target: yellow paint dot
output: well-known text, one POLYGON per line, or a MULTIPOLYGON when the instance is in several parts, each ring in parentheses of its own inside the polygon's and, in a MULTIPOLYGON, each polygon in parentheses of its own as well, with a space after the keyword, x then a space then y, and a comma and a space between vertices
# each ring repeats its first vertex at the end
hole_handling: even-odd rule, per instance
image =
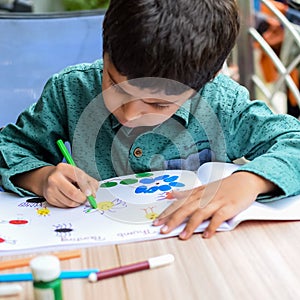
POLYGON ((147 213, 146 216, 147 219, 151 220, 155 220, 158 216, 158 214, 154 212, 150 212, 152 213, 147 213))
POLYGON ((105 201, 107 202, 98 202, 97 206, 99 210, 106 211, 110 209, 114 206, 114 203, 109 201, 105 201))
POLYGON ((50 214, 50 209, 46 207, 42 208, 38 208, 37 210, 37 214, 42 216, 46 216, 50 214))

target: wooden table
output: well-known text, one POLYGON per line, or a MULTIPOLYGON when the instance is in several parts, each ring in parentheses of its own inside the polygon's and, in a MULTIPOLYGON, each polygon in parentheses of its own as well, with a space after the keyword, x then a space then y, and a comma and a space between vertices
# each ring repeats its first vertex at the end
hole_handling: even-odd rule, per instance
MULTIPOLYGON (((232 231, 219 233, 209 240, 202 239, 200 234, 195 234, 189 241, 181 241, 176 238, 117 245, 83 248, 81 257, 61 262, 62 269, 101 268, 105 269, 145 260, 151 257, 172 253, 175 257, 175 262, 171 265, 157 269, 148 270, 108 279, 95 283, 90 283, 85 279, 63 280, 63 291, 65 300, 99 299, 104 300, 187 300, 254 299, 275 300, 300 299, 300 222, 257 222, 245 222, 232 231)), ((21 282, 24 290, 20 296, 5 298, 10 300, 33 299, 32 282, 21 282)), ((7 272, 30 272, 28 267, 4 271, 7 272)), ((2 260, 23 257, 19 255, 0 258, 2 260)))

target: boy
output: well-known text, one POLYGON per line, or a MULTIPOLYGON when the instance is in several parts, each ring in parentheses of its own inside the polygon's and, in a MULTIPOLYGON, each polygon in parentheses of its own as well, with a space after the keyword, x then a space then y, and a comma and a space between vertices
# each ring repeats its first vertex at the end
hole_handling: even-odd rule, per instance
POLYGON ((8 125, 1 133, 0 171, 3 187, 21 195, 32 193, 45 197, 50 204, 62 207, 75 207, 86 201, 86 196, 96 193, 99 180, 121 175, 159 169, 182 168, 196 170, 202 163, 213 160, 229 162, 244 156, 250 161, 226 179, 184 192, 173 192, 177 199, 153 224, 162 226, 161 233, 168 233, 187 219, 187 223, 180 235, 180 239, 188 239, 202 221, 211 218, 209 225, 203 234, 205 238, 212 236, 220 224, 246 208, 260 195, 283 197, 300 193, 299 183, 300 177, 300 122, 290 116, 276 116, 261 102, 249 101, 247 91, 226 76, 217 74, 234 45, 239 28, 239 18, 235 0, 216 1, 212 0, 112 0, 103 24, 104 52, 103 61, 70 67, 52 77, 46 85, 39 101, 20 116, 16 125, 8 125), (73 156, 77 167, 61 163, 62 157, 54 142, 60 138, 71 143, 73 156))

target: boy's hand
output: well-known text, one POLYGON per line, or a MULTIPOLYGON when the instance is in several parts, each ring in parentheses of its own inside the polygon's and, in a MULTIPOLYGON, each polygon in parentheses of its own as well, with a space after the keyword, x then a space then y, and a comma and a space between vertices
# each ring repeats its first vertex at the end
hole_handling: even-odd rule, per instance
POLYGON ((99 182, 85 173, 85 172, 78 168, 65 163, 60 163, 56 166, 48 166, 15 176, 14 183, 18 186, 31 191, 36 194, 45 198, 49 204, 59 207, 76 207, 82 204, 87 200, 87 196, 91 195, 95 196, 99 186, 99 182))
POLYGON ((78 168, 65 163, 59 163, 56 167, 52 168, 46 177, 43 186, 43 196, 46 198, 47 202, 55 206, 62 207, 74 207, 78 206, 82 204, 87 200, 87 196, 93 195, 95 198, 96 192, 99 186, 99 182, 95 179, 86 174, 85 172, 78 168))
POLYGON ((188 191, 178 192, 180 191, 173 192, 173 195, 177 200, 164 211, 154 222, 154 226, 163 225, 160 233, 168 233, 177 227, 187 219, 187 224, 178 237, 185 240, 190 238, 196 228, 205 220, 210 219, 209 225, 205 230, 203 234, 204 239, 212 236, 220 225, 225 221, 233 217, 243 210, 250 206, 255 200, 259 194, 269 192, 275 190, 276 186, 272 183, 257 175, 249 172, 237 172, 224 179, 204 185, 188 191))

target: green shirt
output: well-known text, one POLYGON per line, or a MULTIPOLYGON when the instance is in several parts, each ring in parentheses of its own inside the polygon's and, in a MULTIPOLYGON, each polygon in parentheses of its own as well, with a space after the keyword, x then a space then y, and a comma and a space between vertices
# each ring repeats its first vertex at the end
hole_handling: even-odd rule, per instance
POLYGON ((271 181, 280 187, 284 196, 300 194, 300 121, 288 115, 274 115, 262 101, 250 101, 247 90, 226 76, 220 74, 212 81, 206 84, 193 98, 186 101, 170 119, 157 126, 131 129, 122 126, 106 108, 102 98, 102 59, 90 64, 81 64, 67 68, 50 78, 45 87, 39 100, 20 115, 16 124, 7 125, 0 133, 0 172, 2 184, 5 189, 24 195, 29 192, 15 187, 10 180, 11 176, 48 165, 55 165, 62 161, 62 156, 56 145, 56 140, 61 139, 70 142, 74 159, 78 167, 99 180, 122 175, 153 170, 181 168, 195 170, 203 163, 213 160, 217 161, 230 162, 242 156, 251 161, 238 169, 256 173, 271 181))

